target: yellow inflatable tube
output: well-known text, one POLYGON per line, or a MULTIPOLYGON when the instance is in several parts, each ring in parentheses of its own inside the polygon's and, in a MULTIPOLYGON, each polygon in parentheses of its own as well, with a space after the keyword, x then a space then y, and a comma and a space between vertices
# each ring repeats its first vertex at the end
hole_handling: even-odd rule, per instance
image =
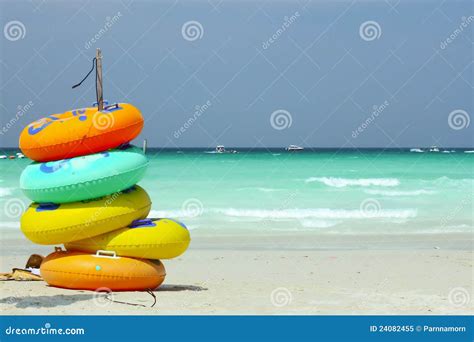
POLYGON ((66 249, 72 251, 90 252, 93 253, 98 250, 111 250, 116 252, 119 256, 150 259, 170 259, 179 256, 188 248, 190 241, 190 235, 185 225, 176 221, 169 219, 146 219, 135 221, 128 227, 90 238, 65 244, 66 249))
POLYGON ((146 218, 151 208, 151 201, 147 193, 140 186, 135 186, 129 189, 96 199, 92 200, 61 204, 44 203, 44 204, 32 203, 21 218, 21 230, 28 239, 35 243, 44 245, 65 243, 92 237, 118 229, 128 225, 134 220, 146 218))

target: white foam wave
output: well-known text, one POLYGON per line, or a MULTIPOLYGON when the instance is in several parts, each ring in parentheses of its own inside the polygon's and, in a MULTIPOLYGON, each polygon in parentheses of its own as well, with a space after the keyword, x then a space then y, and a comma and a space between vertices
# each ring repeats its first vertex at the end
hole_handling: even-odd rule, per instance
POLYGON ((12 193, 13 188, 0 188, 0 197, 5 197, 11 195, 12 193))
MULTIPOLYGON (((304 209, 269 210, 261 209, 239 209, 229 208, 227 209, 212 209, 213 212, 227 216, 234 217, 248 217, 262 219, 278 220, 285 219, 360 219, 367 219, 367 214, 358 209, 349 210, 345 209, 332 209, 326 208, 304 209)), ((417 216, 417 209, 403 209, 399 210, 391 209, 384 209, 377 212, 371 213, 370 218, 393 218, 400 219, 413 218, 417 216)))
POLYGON ((273 188, 257 187, 246 187, 244 188, 238 188, 237 191, 245 191, 254 190, 262 192, 273 192, 284 191, 284 189, 273 188))
POLYGON ((414 148, 410 149, 410 152, 419 153, 423 153, 424 151, 422 149, 418 148, 414 148))
POLYGON ((20 222, 14 221, 3 221, 5 222, 0 222, 0 228, 20 228, 20 222))
POLYGON ((424 180, 422 181, 426 183, 432 185, 433 183, 437 186, 458 186, 462 187, 467 186, 474 186, 474 178, 464 178, 458 179, 450 178, 446 176, 445 176, 430 180, 424 180))
POLYGON ((148 216, 150 217, 159 218, 176 218, 180 219, 183 218, 189 218, 196 217, 196 213, 190 210, 186 211, 187 210, 151 210, 148 216))
POLYGON ((405 191, 381 190, 371 189, 369 189, 364 191, 365 193, 373 195, 388 196, 412 196, 427 195, 431 195, 436 193, 435 191, 420 189, 421 190, 405 191))
POLYGON ((397 186, 401 183, 398 179, 394 178, 370 178, 350 179, 346 178, 326 177, 311 177, 305 180, 306 183, 318 182, 324 184, 328 186, 340 188, 350 186, 360 186, 364 187, 373 186, 377 186, 392 187, 397 186))
POLYGON ((306 219, 302 219, 298 222, 305 228, 329 228, 335 226, 340 223, 342 222, 340 221, 332 221, 324 220, 306 219))
POLYGON ((464 153, 468 153, 469 154, 474 153, 474 150, 467 150, 465 151, 464 152, 464 153))

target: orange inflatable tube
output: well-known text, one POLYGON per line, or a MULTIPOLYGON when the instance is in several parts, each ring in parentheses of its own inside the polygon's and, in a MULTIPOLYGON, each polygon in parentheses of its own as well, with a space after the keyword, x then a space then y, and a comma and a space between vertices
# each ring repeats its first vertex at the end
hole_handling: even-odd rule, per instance
POLYGON ((165 278, 166 273, 163 264, 158 260, 151 261, 144 259, 138 259, 123 257, 117 257, 114 252, 106 251, 98 251, 96 255, 77 252, 66 252, 58 248, 55 252, 47 256, 42 263, 40 269, 41 275, 46 282, 52 286, 71 289, 119 291, 129 291, 152 290, 161 285, 165 278))
POLYGON ((19 145, 24 155, 36 161, 43 162, 70 158, 99 152, 114 148, 129 142, 139 134, 143 127, 143 118, 139 110, 131 104, 120 103, 104 107, 104 111, 98 111, 96 107, 71 110, 61 114, 53 114, 27 125, 20 135, 19 145))

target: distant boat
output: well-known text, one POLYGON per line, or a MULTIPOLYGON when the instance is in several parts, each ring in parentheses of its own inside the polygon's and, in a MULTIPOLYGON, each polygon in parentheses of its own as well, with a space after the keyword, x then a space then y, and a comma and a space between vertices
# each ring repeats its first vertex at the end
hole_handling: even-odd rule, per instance
POLYGON ((215 153, 239 153, 235 150, 226 150, 224 146, 225 145, 218 145, 215 150, 215 153))
POLYGON ((303 151, 304 149, 305 148, 295 145, 291 145, 287 147, 286 150, 290 152, 303 151))
POLYGON ((431 146, 429 150, 429 152, 440 152, 439 148, 436 146, 431 146))
POLYGON ((24 154, 19 152, 17 154, 16 152, 16 156, 18 159, 22 159, 25 158, 24 154))
POLYGON ((7 159, 7 156, 5 155, 0 155, 0 159, 7 159))

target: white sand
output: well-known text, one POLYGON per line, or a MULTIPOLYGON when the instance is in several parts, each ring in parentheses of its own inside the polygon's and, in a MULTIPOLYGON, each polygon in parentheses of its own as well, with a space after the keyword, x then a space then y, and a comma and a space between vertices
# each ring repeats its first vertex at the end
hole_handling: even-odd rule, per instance
MULTIPOLYGON (((154 307, 139 307, 110 301, 90 291, 67 290, 50 287, 44 282, 0 282, 0 307, 4 314, 60 315, 65 314, 121 314, 125 315, 190 314, 372 314, 473 314, 473 250, 424 249, 410 250, 307 250, 229 250, 191 249, 183 256, 174 260, 164 262, 168 274, 163 286, 154 292, 158 301, 154 307)), ((149 294, 141 292, 122 292, 112 294, 113 300, 150 306, 154 300, 149 294)), ((23 266, 27 254, 2 258, 1 269, 5 272, 13 267, 23 266)))

